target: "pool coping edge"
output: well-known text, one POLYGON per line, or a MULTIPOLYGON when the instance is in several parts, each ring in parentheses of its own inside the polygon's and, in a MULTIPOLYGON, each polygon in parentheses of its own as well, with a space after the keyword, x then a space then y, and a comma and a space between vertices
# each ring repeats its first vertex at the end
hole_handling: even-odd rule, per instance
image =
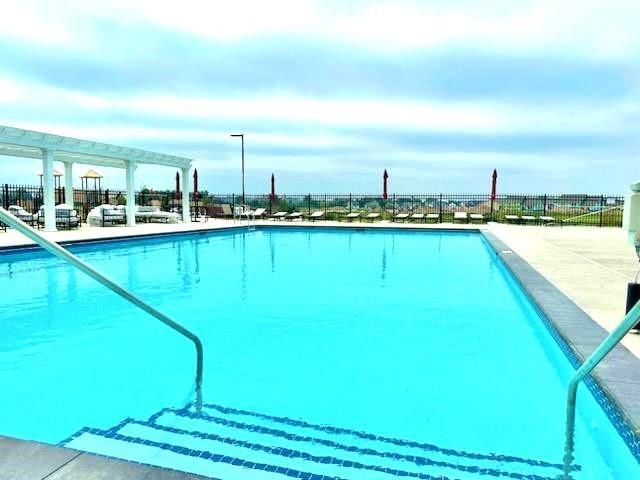
MULTIPOLYGON (((607 336, 608 332, 568 297, 555 285, 510 248, 506 243, 490 231, 482 230, 481 234, 536 308, 545 322, 545 325, 575 368, 581 365, 584 361, 607 336)), ((585 381, 595 398, 640 464, 640 360, 619 343, 585 381)))

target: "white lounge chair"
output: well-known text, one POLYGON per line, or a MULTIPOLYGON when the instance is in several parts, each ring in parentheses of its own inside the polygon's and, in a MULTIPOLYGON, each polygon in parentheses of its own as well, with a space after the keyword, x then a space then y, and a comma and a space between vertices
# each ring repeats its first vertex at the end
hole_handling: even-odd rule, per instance
MULTIPOLYGON (((55 209, 56 225, 58 228, 65 229, 78 228, 80 221, 77 212, 72 206, 65 204, 59 204, 54 207, 55 209)), ((43 225, 45 224, 44 215, 44 205, 39 208, 37 220, 38 224, 43 225)))
POLYGON ((310 216, 309 214, 309 219, 312 221, 323 218, 325 214, 325 212, 323 211, 314 211, 310 216))
POLYGON ((505 220, 510 223, 517 223, 520 221, 520 217, 518 215, 508 214, 504 216, 505 220))
POLYGON ((428 220, 435 220, 437 223, 440 219, 440 214, 438 213, 428 213, 425 218, 428 220))
POLYGON ((454 212, 453 222, 454 224, 456 220, 468 222, 468 216, 467 212, 454 212))
POLYGON ((9 212, 22 221, 30 225, 33 223, 34 219, 37 220, 37 214, 32 214, 26 211, 23 207, 16 205, 11 205, 7 208, 9 212))
POLYGON ((280 211, 275 213, 270 217, 272 218, 282 220, 284 217, 288 215, 288 212, 284 211, 280 211))
POLYGON ((484 216, 483 214, 475 213, 470 213, 469 216, 470 220, 473 221, 475 220, 480 222, 484 221, 484 216))
POLYGON ((346 218, 350 221, 353 221, 353 219, 361 217, 359 212, 350 212, 352 213, 348 213, 345 217, 346 218))
POLYGON ((525 223, 535 223, 537 220, 535 216, 531 215, 523 215, 522 217, 521 215, 521 220, 525 223))
POLYGON ((241 217, 252 218, 255 220, 255 218, 259 218, 263 217, 266 213, 267 208, 256 208, 258 209, 246 211, 241 214, 241 217))
POLYGON ((291 220, 302 218, 302 213, 297 211, 289 214, 285 217, 286 219, 291 220))
POLYGON ((408 217, 409 219, 409 214, 407 213, 397 213, 393 218, 394 222, 396 220, 402 220, 404 223, 408 217))
POLYGON ((544 216, 540 216, 539 219, 543 224, 547 224, 552 223, 556 221, 554 217, 550 216, 542 215, 544 216))
POLYGON ((373 222, 373 220, 378 218, 380 217, 380 213, 376 212, 371 212, 373 213, 368 213, 364 218, 370 221, 373 222))
POLYGON ((425 214, 423 213, 415 213, 410 216, 411 221, 412 220, 419 220, 424 221, 425 217, 425 214))

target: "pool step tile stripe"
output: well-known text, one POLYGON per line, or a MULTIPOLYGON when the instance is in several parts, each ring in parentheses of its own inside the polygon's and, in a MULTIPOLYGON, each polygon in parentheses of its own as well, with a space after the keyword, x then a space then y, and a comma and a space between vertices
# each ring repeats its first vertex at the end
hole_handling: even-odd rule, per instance
POLYGON ((393 480, 401 477, 420 480, 463 480, 497 478, 524 480, 555 480, 562 473, 559 465, 543 461, 507 455, 486 454, 443 448, 436 445, 380 436, 333 426, 312 424, 301 420, 268 415, 214 405, 206 405, 197 410, 190 406, 182 409, 162 409, 147 420, 126 419, 107 430, 85 427, 61 444, 68 447, 137 462, 166 467, 226 480, 285 480, 289 478, 316 480, 393 480))
POLYGON ((480 461, 475 463, 468 459, 460 459, 437 455, 428 456, 417 454, 413 451, 405 452, 397 448, 393 450, 386 444, 381 445, 342 443, 338 441, 299 435, 287 431, 263 427, 253 424, 246 424, 218 417, 208 416, 203 417, 189 411, 167 410, 162 415, 153 417, 150 423, 159 429, 172 429, 193 437, 221 441, 230 440, 243 442, 251 449, 279 448, 287 455, 297 455, 304 454, 316 457, 331 457, 343 462, 366 463, 365 470, 371 465, 400 469, 409 477, 420 478, 420 473, 429 473, 433 475, 450 475, 465 478, 475 478, 479 475, 494 477, 538 480, 551 478, 557 471, 537 466, 502 464, 498 462, 480 461))

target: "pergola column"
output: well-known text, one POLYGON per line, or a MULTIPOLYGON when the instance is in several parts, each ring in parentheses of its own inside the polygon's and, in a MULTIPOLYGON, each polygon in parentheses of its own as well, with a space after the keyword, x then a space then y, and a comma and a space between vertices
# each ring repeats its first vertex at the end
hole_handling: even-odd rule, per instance
POLYGON ((42 148, 43 175, 44 212, 45 222, 45 231, 57 231, 56 222, 54 190, 55 191, 53 170, 54 150, 42 148))
POLYGON ((64 162, 65 191, 65 204, 70 205, 68 206, 74 207, 73 181, 72 171, 73 163, 71 162, 64 162))
POLYGON ((126 206, 127 226, 135 226, 135 184, 134 173, 137 166, 134 161, 126 161, 126 190, 127 188, 126 206))
POLYGON ((189 189, 190 191, 189 182, 189 168, 181 168, 182 174, 182 214, 184 223, 190 223, 191 219, 190 214, 190 206, 189 189))

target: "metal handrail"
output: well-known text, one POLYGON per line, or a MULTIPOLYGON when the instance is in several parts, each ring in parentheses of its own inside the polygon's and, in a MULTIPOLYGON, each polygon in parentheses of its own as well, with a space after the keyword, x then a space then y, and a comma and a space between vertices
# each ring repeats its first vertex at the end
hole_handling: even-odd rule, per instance
POLYGON ((584 362, 576 372, 570 381, 567 395, 565 451, 564 460, 564 479, 570 480, 571 464, 573 460, 576 405, 577 390, 580 383, 615 347, 622 339, 638 322, 640 318, 640 301, 631 308, 622 321, 604 340, 588 358, 584 362))
POLYGON ((201 403, 201 391, 203 371, 203 348, 202 343, 198 336, 142 300, 130 292, 98 272, 79 258, 56 243, 47 239, 35 230, 3 208, 0 208, 0 220, 21 233, 57 257, 69 263, 131 303, 187 338, 193 342, 196 350, 196 391, 197 403, 201 403))

